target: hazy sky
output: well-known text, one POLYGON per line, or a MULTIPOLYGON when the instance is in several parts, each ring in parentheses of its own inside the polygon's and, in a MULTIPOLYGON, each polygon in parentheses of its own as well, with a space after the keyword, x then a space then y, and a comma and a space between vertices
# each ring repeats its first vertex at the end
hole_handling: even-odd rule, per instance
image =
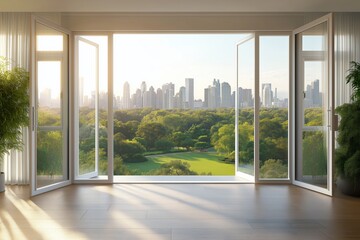
MULTIPOLYGON (((181 86, 185 86, 185 78, 194 78, 194 94, 196 99, 203 99, 204 89, 213 83, 213 79, 218 79, 222 82, 228 82, 234 92, 237 75, 236 54, 239 49, 239 65, 238 69, 239 79, 239 86, 245 88, 254 88, 254 40, 240 44, 237 50, 237 44, 246 38, 249 34, 165 34, 114 34, 114 96, 122 95, 124 81, 128 81, 130 85, 130 90, 133 94, 143 81, 147 82, 147 87, 161 88, 163 84, 171 82, 175 84, 176 93, 181 86)), ((273 91, 276 87, 280 98, 288 97, 289 69, 288 36, 260 36, 260 83, 271 83, 273 91)), ((94 68, 93 64, 94 54, 94 46, 83 43, 80 47, 81 63, 79 67, 79 73, 84 79, 84 95, 90 95, 94 85, 94 68)), ((107 36, 83 36, 88 40, 97 43, 99 50, 99 63, 100 91, 107 91, 107 36)), ((314 70, 322 67, 321 62, 312 61, 305 64, 305 85, 309 84, 316 79, 320 79, 321 88, 321 71, 314 70)), ((306 37, 304 41, 304 48, 311 50, 320 50, 324 40, 320 37, 306 37)), ((51 88, 54 96, 58 95, 59 87, 48 82, 39 75, 39 89, 51 88)), ((53 72, 59 68, 48 64, 45 68, 49 71, 53 72)))
POLYGON ((236 73, 236 44, 247 35, 243 34, 119 34, 114 36, 114 62, 115 66, 114 77, 114 83, 115 95, 122 94, 123 83, 127 80, 130 84, 132 94, 140 86, 142 81, 146 81, 148 89, 151 85, 156 89, 161 87, 163 84, 171 82, 175 84, 175 90, 177 93, 181 86, 185 86, 185 78, 194 78, 194 94, 196 99, 203 98, 204 88, 212 84, 213 79, 218 79, 222 82, 228 82, 235 91, 236 73))

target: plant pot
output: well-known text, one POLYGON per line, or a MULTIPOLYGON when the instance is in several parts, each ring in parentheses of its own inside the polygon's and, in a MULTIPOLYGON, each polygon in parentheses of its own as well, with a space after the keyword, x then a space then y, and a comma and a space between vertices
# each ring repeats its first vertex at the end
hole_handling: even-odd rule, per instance
POLYGON ((0 172, 0 192, 4 192, 5 190, 5 174, 4 172, 0 172))
POLYGON ((354 181, 343 177, 339 177, 337 180, 337 185, 341 192, 347 195, 358 197, 360 197, 360 182, 355 183, 354 181))

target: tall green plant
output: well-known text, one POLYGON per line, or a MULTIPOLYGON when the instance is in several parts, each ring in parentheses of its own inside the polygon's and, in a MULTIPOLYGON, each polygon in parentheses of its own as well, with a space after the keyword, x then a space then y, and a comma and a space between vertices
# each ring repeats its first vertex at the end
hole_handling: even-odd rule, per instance
POLYGON ((29 102, 29 73, 24 69, 19 67, 9 68, 10 65, 8 60, 0 56, 0 164, 2 156, 11 149, 21 149, 23 145, 21 127, 28 125, 29 120, 28 116, 29 102))
POLYGON ((339 146, 336 151, 336 161, 335 161, 337 173, 343 177, 350 179, 356 183, 360 183, 360 127, 359 129, 360 121, 360 63, 358 62, 352 61, 350 66, 349 73, 346 77, 346 83, 351 85, 353 92, 351 96, 352 103, 348 103, 338 107, 336 111, 341 117, 338 134, 338 139, 337 139, 339 146))
POLYGON ((350 82, 353 92, 351 96, 351 100, 355 102, 358 101, 360 101, 360 63, 358 62, 352 61, 350 64, 349 74, 346 77, 346 83, 349 84, 350 82))

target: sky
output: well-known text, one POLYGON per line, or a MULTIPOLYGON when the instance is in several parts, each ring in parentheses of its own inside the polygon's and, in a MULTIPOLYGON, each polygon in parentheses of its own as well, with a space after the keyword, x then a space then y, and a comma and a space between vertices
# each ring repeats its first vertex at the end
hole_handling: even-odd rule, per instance
MULTIPOLYGON (((254 89, 254 40, 243 42, 250 34, 167 34, 114 34, 114 96, 121 96, 125 81, 129 82, 131 93, 134 93, 144 80, 147 84, 147 88, 153 86, 155 90, 164 84, 171 82, 175 84, 175 92, 178 92, 180 87, 185 85, 185 78, 194 78, 194 99, 204 99, 204 89, 213 83, 213 79, 218 79, 222 82, 228 82, 234 92, 238 73, 239 87, 254 89), (237 67, 237 57, 240 61, 237 67)), ((289 78, 289 40, 287 36, 260 36, 260 83, 271 83, 273 91, 277 88, 279 98, 288 98, 289 78)), ((100 91, 107 91, 107 67, 108 63, 107 54, 107 36, 83 36, 84 41, 79 45, 81 62, 79 66, 79 74, 85 78, 84 87, 84 95, 90 95, 95 83, 93 77, 95 70, 93 63, 95 46, 99 47, 99 73, 100 91)), ((322 78, 311 68, 318 68, 319 64, 307 64, 308 68, 305 72, 307 84, 316 79, 322 78)), ((313 43, 315 49, 322 44, 322 39, 303 39, 313 43)), ((306 48, 312 47, 305 41, 306 48)))
POLYGON ((233 90, 235 90, 236 73, 236 44, 246 35, 242 34, 118 34, 114 36, 114 62, 115 66, 114 77, 114 87, 115 95, 121 94, 123 83, 128 80, 132 93, 140 86, 142 81, 146 82, 148 87, 152 86, 156 89, 161 87, 163 84, 171 82, 175 84, 175 92, 178 92, 180 87, 185 85, 185 78, 194 78, 194 91, 195 99, 203 98, 204 90, 208 85, 212 85, 213 79, 218 79, 222 82, 227 82, 231 85, 233 90))

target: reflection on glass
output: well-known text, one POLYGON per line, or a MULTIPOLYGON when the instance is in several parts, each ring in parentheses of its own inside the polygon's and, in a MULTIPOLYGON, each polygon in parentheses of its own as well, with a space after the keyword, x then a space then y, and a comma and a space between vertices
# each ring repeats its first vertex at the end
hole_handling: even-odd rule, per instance
POLYGON ((301 107, 298 107, 296 112, 297 126, 297 144, 296 179, 300 181, 325 188, 327 187, 327 168, 328 164, 327 151, 327 140, 328 136, 327 131, 327 105, 328 107, 327 99, 328 95, 327 88, 328 81, 327 36, 327 24, 326 22, 296 35, 297 53, 297 69, 300 69, 297 73, 297 102, 299 102, 301 107))
POLYGON ((106 175, 108 171, 107 150, 107 112, 108 104, 107 83, 108 79, 107 70, 107 36, 81 36, 77 37, 78 49, 78 70, 78 79, 79 129, 79 141, 78 176, 82 178, 93 178, 106 175))
POLYGON ((65 34, 43 25, 37 22, 36 27, 36 86, 36 92, 37 96, 36 103, 36 117, 37 123, 36 138, 37 142, 36 163, 36 187, 38 188, 61 182, 69 179, 68 173, 67 136, 67 88, 66 88, 68 77, 67 67, 68 55, 67 49, 68 43, 68 36, 65 34))
POLYGON ((260 159, 260 178, 270 178, 275 179, 284 178, 288 178, 288 125, 289 71, 289 36, 260 36, 259 47, 260 67, 259 65, 260 79, 259 91, 260 101, 259 123, 260 159))
POLYGON ((309 131, 307 132, 303 132, 303 150, 302 148, 303 156, 302 172, 303 174, 302 181, 323 187, 327 187, 327 163, 326 134, 322 131, 309 131))
POLYGON ((63 148, 63 137, 61 131, 38 131, 37 134, 37 189, 38 188, 66 180, 68 176, 64 176, 63 171, 63 148))
POLYGON ((238 131, 239 147, 239 157, 238 171, 254 176, 254 109, 255 65, 254 57, 255 43, 254 38, 244 43, 238 45, 238 93, 239 121, 238 125, 239 133, 238 131))
MULTIPOLYGON (((320 28, 314 28, 313 31, 309 32, 306 33, 310 35, 308 35, 304 34, 302 40, 303 47, 303 51, 322 51, 326 50, 326 45, 324 44, 325 38, 326 37, 322 35, 318 35, 318 33, 313 33, 317 31, 323 26, 318 27, 320 28)), ((320 31, 323 31, 321 28, 320 31)))
POLYGON ((59 108, 60 106, 60 101, 59 97, 61 90, 61 61, 38 61, 37 64, 38 70, 37 68, 37 73, 39 101, 40 106, 45 106, 59 108))

